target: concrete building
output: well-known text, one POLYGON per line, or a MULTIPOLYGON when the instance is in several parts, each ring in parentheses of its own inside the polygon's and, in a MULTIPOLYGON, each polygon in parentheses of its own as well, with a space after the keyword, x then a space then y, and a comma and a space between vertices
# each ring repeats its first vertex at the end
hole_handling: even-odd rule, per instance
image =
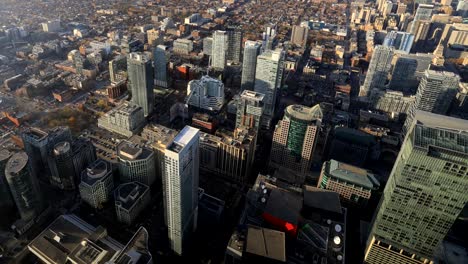
POLYGON ((28 156, 25 152, 19 152, 12 155, 5 167, 5 177, 9 187, 12 196, 22 220, 28 221, 32 220, 40 214, 44 208, 44 204, 42 194, 39 187, 38 179, 30 172, 31 166, 28 156))
POLYGON ((146 31, 148 43, 149 45, 154 46, 164 45, 164 33, 156 29, 151 29, 146 31))
POLYGON ((229 36, 227 32, 218 30, 214 32, 212 37, 213 39, 211 63, 211 67, 217 70, 224 70, 225 67, 227 62, 227 52, 229 45, 229 36))
POLYGON ((148 248, 148 233, 144 227, 140 227, 134 235, 126 245, 121 244, 112 238, 108 236, 106 229, 102 226, 94 227, 84 221, 75 215, 70 214, 68 215, 61 215, 46 228, 35 238, 31 242, 28 246, 29 251, 37 257, 42 263, 49 264, 77 263, 114 264, 128 263, 149 264, 153 263, 151 255, 148 248))
POLYGON ((257 58, 260 53, 261 49, 261 43, 256 41, 246 41, 245 43, 244 50, 242 66, 241 90, 252 90, 254 89, 257 58))
POLYGON ((96 154, 95 149, 91 142, 83 139, 77 139, 71 142, 64 141, 57 143, 49 153, 48 161, 51 173, 51 185, 63 190, 72 190, 76 188, 82 171, 90 164, 96 160, 96 154))
POLYGON ((397 91, 387 90, 382 91, 378 90, 380 91, 373 92, 371 98, 372 105, 374 109, 382 111, 386 113, 393 118, 397 118, 403 114, 407 114, 417 98, 414 96, 406 96, 401 92, 397 91))
POLYGON ((367 204, 371 197, 373 191, 379 190, 380 184, 371 171, 334 160, 328 160, 323 165, 317 187, 320 188, 336 192, 340 195, 342 202, 363 207, 367 204))
POLYGON ((301 26, 295 25, 292 28, 291 43, 298 46, 302 48, 305 48, 308 38, 308 33, 309 29, 310 28, 301 26))
POLYGON ((452 102, 455 98, 458 91, 460 77, 452 72, 442 71, 427 70, 419 85, 416 97, 415 102, 409 110, 408 117, 403 128, 403 132, 406 133, 413 121, 413 118, 417 110, 444 115, 447 114, 452 102))
POLYGON ((271 121, 275 113, 277 95, 282 85, 284 56, 285 57, 283 50, 278 49, 274 51, 267 50, 257 57, 257 64, 255 78, 254 91, 265 95, 263 102, 264 102, 263 116, 261 122, 263 127, 268 129, 271 125, 271 121))
POLYGON ((283 119, 279 121, 274 130, 273 141, 270 158, 270 166, 275 167, 283 167, 299 173, 304 176, 309 173, 317 140, 318 131, 320 130, 323 114, 321 107, 318 104, 313 107, 308 107, 300 105, 291 105, 286 108, 283 119))
POLYGON ((391 62, 393 57, 394 49, 393 47, 389 47, 378 45, 374 50, 369 66, 364 83, 361 88, 359 96, 368 96, 373 89, 383 89, 385 86, 388 74, 390 73, 391 66, 391 62))
POLYGON ((144 111, 140 106, 127 103, 123 103, 106 113, 98 119, 98 127, 105 129, 109 131, 126 137, 130 137, 135 134, 139 133, 142 128, 145 124, 144 111))
POLYGON ((187 90, 187 104, 194 107, 206 110, 213 111, 220 111, 224 104, 224 84, 219 80, 206 75, 202 76, 200 80, 193 80, 188 83, 187 90))
POLYGON ((154 94, 153 90, 154 82, 154 73, 152 68, 152 64, 150 58, 146 54, 138 53, 130 53, 127 58, 128 76, 128 85, 132 93, 132 102, 137 105, 143 108, 144 114, 145 117, 151 114, 153 110, 154 106, 154 94))
POLYGON ((54 147, 56 143, 64 141, 72 141, 71 132, 68 127, 56 127, 48 131, 44 131, 38 128, 32 127, 26 129, 21 133, 21 137, 24 145, 24 149, 27 154, 29 158, 29 162, 31 167, 31 172, 37 177, 41 177, 45 179, 50 180, 48 177, 50 173, 48 162, 48 154, 50 150, 54 147))
POLYGON ((182 55, 186 55, 191 54, 189 53, 193 51, 193 41, 192 41, 188 39, 178 39, 173 42, 173 52, 176 54, 182 55))
POLYGON ((139 182, 130 182, 119 185, 114 192, 115 208, 118 222, 124 223, 128 225, 132 224, 144 208, 145 209, 149 204, 151 199, 150 194, 150 190, 148 186, 139 182))
POLYGON ((413 82, 418 80, 415 77, 416 72, 418 63, 415 59, 403 57, 399 57, 396 62, 392 72, 391 79, 389 84, 389 88, 396 91, 401 91, 409 94, 412 90, 413 82))
POLYGON ((263 94, 248 90, 244 90, 241 94, 240 98, 237 99, 236 120, 236 128, 246 128, 253 129, 257 134, 260 128, 263 111, 263 104, 264 96, 263 94))
POLYGON ((136 181, 144 184, 150 187, 154 182, 156 178, 155 161, 154 152, 150 149, 146 147, 135 144, 128 141, 122 141, 117 147, 118 163, 118 167, 120 175, 120 180, 123 182, 131 182, 136 181))
POLYGON ((165 158, 165 149, 171 144, 178 133, 176 130, 168 128, 158 124, 150 124, 145 126, 141 134, 142 138, 148 141, 149 146, 151 146, 154 152, 155 156, 155 166, 157 182, 160 184, 164 175, 165 158))
POLYGON ((468 194, 465 189, 468 184, 467 170, 468 162, 468 121, 421 111, 417 111, 408 131, 376 212, 366 247, 364 262, 369 264, 378 263, 414 264, 433 263, 436 251, 468 201, 468 194))
POLYGON ((43 31, 46 32, 55 33, 60 31, 61 29, 61 24, 60 20, 53 20, 51 21, 45 22, 41 24, 42 28, 43 31))
POLYGON ((236 129, 232 134, 225 131, 220 132, 219 129, 216 135, 212 135, 202 132, 200 135, 200 169, 215 174, 232 182, 243 184, 247 183, 248 176, 249 176, 255 155, 256 139, 257 136, 255 130, 243 129, 236 129))
POLYGON ((10 208, 14 206, 15 205, 13 199, 11 195, 10 189, 6 178, 5 171, 6 166, 8 161, 14 153, 14 152, 11 151, 7 149, 2 148, 1 150, 0 148, 0 208, 10 208))
POLYGON ((212 56, 213 40, 213 38, 211 37, 205 37, 203 40, 203 52, 205 55, 212 56))
POLYGON ((110 79, 112 83, 118 83, 122 81, 126 81, 127 79, 127 57, 123 55, 117 55, 113 60, 109 61, 109 71, 110 79))
POLYGON ((165 154, 165 167, 163 181, 163 192, 165 215, 170 247, 176 254, 181 255, 185 253, 190 242, 192 234, 197 226, 198 204, 199 161, 199 141, 200 131, 187 125, 175 138, 171 144, 166 150, 165 154))
POLYGON ((79 185, 79 190, 81 199, 87 203, 92 207, 96 209, 99 209, 103 208, 103 204, 110 200, 110 196, 114 188, 114 184, 113 177, 112 167, 110 163, 102 159, 98 159, 88 166, 81 174, 81 181, 79 185))
POLYGON ((154 83, 157 87, 168 88, 167 66, 169 54, 168 47, 163 45, 158 45, 154 50, 153 54, 154 60, 154 76, 155 78, 154 83))
POLYGON ((226 33, 227 31, 228 39, 228 45, 226 53, 226 60, 230 62, 235 64, 239 64, 241 61, 242 42, 243 38, 243 34, 240 28, 232 27, 228 27, 226 33))
POLYGON ((406 32, 398 31, 392 31, 388 33, 387 33, 382 46, 393 47, 397 50, 400 50, 405 52, 408 53, 410 52, 413 44, 414 39, 414 35, 410 33, 406 32))

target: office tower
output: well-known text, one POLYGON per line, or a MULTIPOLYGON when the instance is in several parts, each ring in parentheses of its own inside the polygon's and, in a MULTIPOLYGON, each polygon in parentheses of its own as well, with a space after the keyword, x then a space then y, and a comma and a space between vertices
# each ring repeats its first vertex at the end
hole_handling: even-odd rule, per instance
POLYGON ((305 175, 309 172, 317 140, 318 131, 320 130, 323 114, 321 107, 318 104, 313 107, 308 107, 300 105, 291 105, 286 108, 283 119, 279 121, 275 128, 270 160, 270 166, 275 167, 283 167, 300 173, 305 175))
POLYGON ((67 141, 63 141, 56 144, 53 149, 49 152, 48 162, 51 173, 51 177, 50 184, 61 189, 71 190, 75 189, 82 171, 96 159, 95 149, 91 142, 83 139, 78 139, 71 142, 67 141))
POLYGON ((211 37, 205 37, 203 40, 203 52, 205 55, 212 56, 213 40, 213 38, 211 37))
POLYGON ((378 91, 374 91, 371 96, 372 107, 377 110, 387 113, 390 117, 394 118, 398 118, 401 114, 407 114, 415 101, 416 97, 412 95, 410 96, 405 96, 402 92, 398 91, 388 90, 380 90, 378 91))
POLYGON ((241 60, 241 56, 242 44, 243 34, 240 28, 232 27, 228 27, 226 33, 227 31, 228 39, 228 45, 226 53, 226 60, 231 62, 232 63, 239 64, 241 60))
POLYGON ((261 49, 261 43, 254 41, 246 41, 245 44, 243 57, 242 72, 241 86, 241 90, 253 90, 255 81, 256 66, 257 62, 257 58, 260 53, 261 49))
POLYGON ((60 216, 56 219, 36 237, 27 246, 30 252, 36 256, 43 264, 61 264, 66 263, 121 264, 125 263, 152 264, 152 257, 148 247, 148 233, 144 227, 139 228, 126 245, 123 245, 108 235, 107 230, 101 226, 95 227, 86 222, 75 215, 70 214, 60 216))
POLYGON ((186 250, 192 233, 196 228, 197 224, 198 206, 199 157, 199 140, 200 134, 199 130, 187 125, 175 138, 171 145, 166 149, 165 162, 165 167, 163 181, 163 194, 165 209, 166 224, 168 228, 168 235, 171 249, 177 254, 182 255, 186 250))
POLYGON ((468 183, 467 170, 468 162, 468 121, 417 110, 405 139, 386 186, 373 222, 366 249, 364 262, 369 264, 378 263, 432 263, 436 249, 440 244, 468 201, 468 195, 466 191, 468 183))
POLYGON ((81 181, 79 185, 79 190, 81 199, 87 203, 92 207, 96 209, 99 209, 103 208, 103 204, 109 201, 111 193, 114 188, 114 183, 113 178, 112 167, 110 163, 106 161, 101 159, 97 159, 86 168, 81 174, 81 181))
POLYGON ((418 21, 422 20, 426 21, 430 21, 432 17, 432 14, 434 7, 433 5, 424 4, 420 4, 417 9, 414 17, 414 21, 418 21))
POLYGON ((259 129, 260 127, 263 110, 263 101, 265 96, 263 94, 248 90, 244 90, 241 95, 237 101, 236 124, 236 128, 247 128, 252 129, 258 134, 259 129))
POLYGON ((6 149, 0 149, 0 208, 8 207, 12 207, 14 206, 14 202, 9 188, 7 180, 5 176, 5 170, 7 163, 10 158, 14 153, 6 149))
POLYGON ((444 115, 447 113, 452 102, 455 98, 458 90, 460 77, 452 72, 427 70, 418 87, 415 102, 410 109, 403 129, 403 134, 407 133, 413 121, 414 116, 417 110, 444 115))
POLYGON ((123 55, 117 55, 113 60, 109 61, 109 71, 110 79, 112 83, 119 83, 119 82, 127 80, 127 57, 123 55))
POLYGON ((165 154, 165 150, 172 142, 178 133, 176 130, 168 128, 158 124, 149 124, 145 126, 141 134, 142 138, 148 141, 149 146, 151 146, 155 153, 155 163, 156 177, 159 184, 161 184, 161 180, 164 174, 164 166, 165 162, 164 160, 165 154))
POLYGON ((389 84, 389 88, 396 91, 402 91, 406 93, 412 92, 411 91, 412 80, 414 80, 418 62, 414 59, 403 57, 399 57, 396 62, 392 73, 390 82, 389 84))
POLYGON ((415 37, 414 36, 414 41, 413 50, 417 50, 416 51, 424 49, 425 44, 427 39, 428 39, 428 35, 431 25, 431 21, 419 20, 417 21, 413 21, 412 29, 411 33, 413 33, 415 37))
POLYGON ((366 76, 364 83, 360 91, 360 96, 368 96, 372 89, 383 89, 386 83, 387 76, 390 72, 391 66, 391 62, 393 57, 394 49, 393 47, 389 47, 378 45, 373 52, 372 56, 366 76))
POLYGON ((48 177, 50 172, 48 164, 48 154, 50 150, 54 147, 56 143, 64 141, 72 141, 71 132, 68 127, 56 127, 46 132, 37 128, 29 128, 23 131, 21 135, 24 145, 24 149, 30 159, 29 162, 31 166, 32 173, 37 176, 44 177, 48 177))
POLYGON ((262 46, 262 50, 264 51, 268 50, 272 50, 273 48, 276 36, 276 25, 270 25, 266 27, 265 32, 263 32, 262 37, 263 41, 262 46))
POLYGON ((383 46, 392 47, 393 47, 397 50, 400 50, 409 53, 413 44, 414 39, 414 35, 406 32, 398 31, 390 31, 386 36, 383 43, 383 46))
POLYGON ((206 75, 202 76, 200 80, 193 80, 188 83, 187 90, 187 97, 186 101, 188 105, 202 109, 213 111, 220 111, 224 104, 224 84, 219 80, 206 75))
POLYGON ((283 50, 278 49, 274 51, 267 50, 257 57, 257 64, 255 78, 254 91, 265 95, 263 102, 264 102, 263 116, 261 122, 263 127, 268 129, 271 125, 271 121, 275 113, 275 109, 278 92, 282 85, 284 54, 283 50))
POLYGON ((152 66, 151 61, 147 55, 142 53, 130 53, 127 58, 128 74, 128 84, 132 93, 132 102, 137 105, 143 108, 144 114, 145 117, 152 113, 154 106, 154 95, 153 91, 154 79, 152 66))
POLYGON ((33 219, 39 215, 44 208, 43 198, 39 188, 38 179, 30 172, 31 166, 28 156, 25 152, 19 152, 12 155, 8 161, 5 168, 5 177, 8 183, 10 191, 19 213, 22 219, 28 221, 33 219))
POLYGON ((148 186, 139 182, 130 182, 119 185, 114 192, 115 206, 116 213, 118 221, 125 224, 129 225, 133 223, 143 209, 149 205, 151 199, 150 195, 150 191, 148 186))
POLYGON ((127 103, 123 103, 106 113, 98 119, 98 127, 103 128, 111 132, 119 134, 123 136, 130 137, 135 134, 139 133, 142 128, 145 124, 145 121, 143 109, 140 106, 127 103))
POLYGON ((154 58, 154 74, 155 78, 154 82, 156 86, 166 88, 168 88, 167 73, 167 69, 168 55, 169 57, 168 51, 168 47, 163 45, 158 45, 154 50, 153 56, 154 58))
POLYGON ((308 35, 308 27, 298 26, 299 25, 294 25, 292 29, 291 43, 298 46, 304 49, 307 43, 308 35))
POLYGON ((132 143, 128 141, 122 141, 117 147, 118 163, 118 167, 120 175, 120 180, 123 182, 131 182, 136 181, 144 184, 150 186, 154 183, 155 179, 155 161, 154 152, 150 149, 140 145, 132 143))
POLYGON ((213 135, 201 132, 200 135, 200 169, 219 176, 236 183, 243 184, 247 183, 247 179, 250 174, 255 154, 256 140, 257 135, 255 130, 246 128, 237 128, 234 132, 218 130, 215 136, 213 135))
POLYGON ((146 31, 147 36, 148 44, 155 47, 160 45, 164 45, 164 34, 160 31, 155 29, 151 29, 146 31))
POLYGON ((50 21, 43 23, 41 23, 42 28, 44 32, 59 32, 61 28, 61 24, 60 20, 52 20, 54 21, 50 21))
POLYGON ((175 54, 184 55, 189 55, 193 50, 193 41, 189 39, 178 39, 173 42, 173 51, 175 54))
POLYGON ((212 52, 211 63, 211 67, 212 67, 217 70, 224 70, 227 60, 227 56, 228 42, 229 36, 227 32, 218 30, 213 33, 212 39, 213 38, 212 52))
POLYGON ((380 184, 373 173, 365 169, 334 160, 326 161, 323 165, 317 187, 320 188, 337 192, 340 196, 342 202, 363 207, 367 204, 370 199, 373 192, 379 189, 380 184))

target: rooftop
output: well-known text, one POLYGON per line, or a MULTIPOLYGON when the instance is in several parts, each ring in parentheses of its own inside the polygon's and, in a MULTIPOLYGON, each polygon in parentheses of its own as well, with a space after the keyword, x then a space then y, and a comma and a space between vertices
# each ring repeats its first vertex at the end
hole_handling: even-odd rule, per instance
POLYGON ((139 182, 132 182, 119 185, 114 192, 115 200, 115 204, 127 210, 129 210, 134 206, 136 201, 141 197, 145 195, 149 190, 148 186, 139 182))
POLYGON ((24 133, 27 137, 32 138, 38 141, 45 139, 48 135, 49 134, 42 130, 41 130, 38 128, 31 128, 27 130, 24 133))
POLYGON ((305 185, 304 188, 304 205, 314 208, 340 214, 342 213, 342 209, 340 201, 339 194, 335 192, 322 189, 311 186, 305 185))
POLYGON ((119 159, 132 161, 135 160, 140 160, 148 158, 153 152, 153 151, 147 148, 131 142, 127 141, 123 141, 117 146, 119 159))
POLYGON ((286 116, 293 119, 298 120, 309 122, 319 119, 323 119, 323 112, 319 104, 316 105, 312 107, 308 107, 301 105, 291 105, 286 108, 285 112, 285 116, 286 116))
POLYGON ((286 261, 285 237, 285 233, 271 229, 254 226, 249 226, 247 232, 247 237, 246 241, 245 250, 248 253, 284 262, 286 261))
POLYGON ((185 126, 179 133, 175 138, 172 145, 168 148, 177 153, 179 152, 195 137, 199 135, 199 129, 194 128, 190 126, 185 126))
POLYGON ((379 189, 380 184, 371 172, 367 170, 354 166, 334 160, 333 159, 324 163, 325 169, 326 167, 326 172, 332 176, 344 181, 364 187, 368 189, 379 189))
POLYGON ((7 163, 6 166, 5 170, 5 174, 17 174, 27 167, 28 162, 29 158, 25 152, 18 152, 11 156, 11 157, 7 163))
POLYGON ((70 151, 71 147, 70 143, 66 141, 65 141, 57 143, 54 147, 54 153, 55 155, 59 155, 64 154, 70 151))
POLYGON ((264 94, 253 91, 248 90, 244 90, 241 95, 241 98, 249 100, 254 100, 259 102, 263 101, 263 100, 265 96, 264 94))
POLYGON ((13 154, 10 150, 6 149, 0 149, 0 162, 3 162, 8 160, 13 154))
POLYGON ((88 185, 92 185, 103 177, 111 173, 111 166, 108 162, 101 159, 98 159, 91 164, 82 172, 81 177, 81 181, 87 183, 88 185))

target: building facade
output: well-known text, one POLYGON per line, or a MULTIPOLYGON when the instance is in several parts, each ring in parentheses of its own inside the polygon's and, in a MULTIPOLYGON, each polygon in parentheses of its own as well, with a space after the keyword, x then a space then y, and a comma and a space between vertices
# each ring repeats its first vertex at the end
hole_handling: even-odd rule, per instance
POLYGON ((261 43, 256 41, 246 41, 245 43, 244 50, 242 66, 241 89, 242 90, 252 90, 254 89, 257 58, 260 53, 261 49, 261 43))
POLYGON ((286 108, 283 119, 279 121, 275 128, 270 158, 270 166, 275 167, 283 167, 294 171, 304 175, 309 172, 317 139, 318 132, 320 128, 323 116, 323 112, 319 104, 309 108, 301 105, 291 105, 286 108))
POLYGON ((81 174, 81 181, 79 185, 80 198, 94 208, 99 209, 103 208, 103 204, 109 201, 112 192, 114 188, 114 184, 113 177, 112 167, 110 163, 102 159, 98 159, 88 166, 81 174))
POLYGON ((391 61, 393 57, 394 47, 389 47, 378 45, 374 50, 369 66, 364 83, 361 88, 360 96, 368 96, 372 89, 383 89, 386 83, 387 77, 390 72, 391 66, 391 61))
POLYGON ((121 182, 131 182, 136 181, 144 184, 150 187, 154 182, 156 178, 155 161, 154 153, 151 149, 132 143, 128 141, 122 141, 117 147, 118 163, 118 167, 120 175, 121 182))
POLYGON ((227 58, 228 43, 229 37, 227 31, 223 31, 218 30, 214 32, 212 37, 213 39, 211 63, 211 67, 217 70, 224 70, 225 66, 226 66, 227 58))
POLYGON ((291 43, 298 46, 304 49, 307 43, 308 35, 309 28, 307 27, 295 25, 292 28, 292 30, 291 43))
POLYGON ((240 97, 237 101, 236 124, 236 128, 246 128, 253 129, 257 134, 260 128, 263 111, 263 104, 264 96, 263 94, 248 90, 244 90, 240 97))
POLYGON ((127 103, 124 103, 106 113, 98 119, 98 127, 105 129, 111 132, 119 134, 123 136, 130 137, 135 134, 139 133, 142 128, 145 124, 144 110, 140 106, 127 103))
POLYGON ((168 228, 168 235, 171 249, 178 255, 182 255, 187 249, 191 236, 197 225, 198 209, 198 192, 199 170, 199 141, 200 133, 198 129, 186 126, 175 138, 169 147, 165 150, 165 167, 163 181, 163 195, 164 199, 166 224, 168 228))
POLYGON ((206 75, 199 80, 193 80, 188 83, 187 90, 187 104, 194 107, 206 110, 213 111, 220 111, 224 104, 224 84, 220 80, 210 77, 206 75))
POLYGON ((156 86, 164 88, 168 88, 167 69, 168 55, 169 57, 168 51, 168 47, 163 45, 158 45, 154 50, 153 56, 154 58, 154 74, 155 78, 154 83, 156 86))
POLYGON ((139 182, 130 182, 119 185, 114 192, 115 208, 118 222, 124 223, 128 225, 132 224, 144 208, 146 208, 149 204, 151 199, 150 194, 150 190, 148 186, 139 182))
POLYGON ((127 58, 128 76, 128 85, 130 88, 132 95, 132 102, 137 105, 143 108, 144 116, 147 116, 152 113, 154 106, 154 94, 153 90, 154 82, 154 74, 151 61, 149 57, 145 54, 141 53, 130 53, 127 58))
POLYGON ((270 128, 272 119, 275 113, 277 95, 282 85, 284 56, 285 57, 283 50, 278 49, 274 51, 267 50, 257 57, 257 64, 255 78, 254 91, 265 95, 264 100, 264 105, 262 121, 262 127, 270 128))
POLYGON ((417 111, 405 139, 386 186, 373 222, 366 249, 364 263, 432 263, 436 249, 442 241, 468 201, 468 195, 466 191, 468 184, 467 170, 468 162, 468 121, 421 111, 417 111))

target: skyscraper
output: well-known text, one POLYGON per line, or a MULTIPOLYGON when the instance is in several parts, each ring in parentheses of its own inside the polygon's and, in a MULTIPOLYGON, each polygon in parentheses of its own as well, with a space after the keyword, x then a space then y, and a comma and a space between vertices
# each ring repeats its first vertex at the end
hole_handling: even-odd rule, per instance
POLYGON ((203 53, 206 55, 210 56, 212 55, 213 39, 212 37, 205 37, 203 40, 203 53))
POLYGON ((253 90, 255 81, 255 77, 257 61, 257 58, 260 53, 261 49, 261 43, 254 41, 246 41, 245 43, 243 59, 242 68, 241 90, 253 90))
POLYGON ((387 80, 387 76, 390 72, 391 66, 391 61, 393 57, 394 48, 378 45, 374 50, 369 66, 364 83, 360 91, 360 96, 368 96, 372 89, 383 89, 387 80))
POLYGON ((81 181, 79 185, 79 188, 81 199, 87 203, 94 208, 98 209, 102 208, 105 202, 109 201, 110 195, 114 188, 114 184, 111 164, 104 160, 98 159, 87 167, 81 174, 81 181))
POLYGON ((283 50, 279 49, 274 51, 268 50, 257 57, 257 65, 256 69, 254 91, 265 95, 263 102, 264 102, 263 116, 261 121, 262 127, 269 128, 271 125, 271 121, 274 115, 277 96, 278 92, 282 85, 284 54, 283 50))
POLYGON ((118 186, 114 192, 115 207, 117 219, 118 221, 129 225, 133 223, 143 209, 148 206, 151 200, 150 194, 150 190, 148 186, 139 182, 134 181, 134 182, 125 183, 118 186))
POLYGON ((239 64, 241 60, 242 42, 243 34, 240 28, 234 27, 228 27, 227 33, 228 35, 228 46, 226 56, 226 60, 236 64, 239 64))
POLYGON ((188 83, 187 88, 187 104, 195 107, 211 111, 220 111, 224 103, 224 84, 219 80, 206 75, 199 80, 193 80, 188 83))
POLYGON ((262 39, 263 39, 262 48, 263 51, 268 50, 272 50, 273 48, 276 36, 276 25, 270 25, 266 27, 265 32, 263 32, 262 39))
POLYGON ((271 152, 270 163, 271 167, 283 167, 306 175, 310 169, 315 147, 323 116, 322 110, 319 104, 312 107, 308 107, 300 105, 291 105, 286 108, 283 119, 279 121, 275 128, 271 152))
POLYGON ((155 47, 153 55, 154 59, 154 74, 155 78, 154 82, 156 86, 166 88, 168 88, 167 73, 167 63, 168 51, 168 47, 163 45, 157 45, 159 46, 155 47))
POLYGON ((225 31, 216 30, 213 34, 212 56, 211 61, 211 65, 214 69, 219 70, 224 70, 227 60, 228 40, 228 33, 225 31))
POLYGON ((308 34, 308 27, 294 25, 292 29, 291 43, 300 47, 305 48, 306 42, 307 44, 308 34))
POLYGON ((383 43, 383 46, 392 47, 393 47, 397 50, 406 51, 404 52, 409 53, 413 44, 414 39, 414 35, 410 33, 399 31, 390 31, 386 36, 383 43))
POLYGON ((392 74, 389 86, 389 88, 393 90, 406 92, 410 92, 411 86, 411 81, 414 80, 418 62, 414 59, 401 57, 396 61, 392 74))
POLYGON ((7 180, 5 176, 5 171, 6 165, 11 156, 15 153, 11 151, 6 149, 0 149, 0 208, 7 207, 12 207, 14 204, 13 198, 11 197, 11 193, 8 184, 7 180))
POLYGON ((123 55, 117 55, 113 60, 109 61, 109 71, 110 79, 112 83, 117 83, 121 81, 123 81, 127 79, 127 57, 123 55))
POLYGON ((151 186, 154 182, 156 177, 154 152, 150 149, 127 141, 123 141, 117 146, 118 161, 118 165, 120 176, 121 182, 128 182, 137 181, 146 185, 151 186))
POLYGON ((417 110, 418 110, 445 115, 448 111, 450 106, 458 91, 460 77, 452 72, 428 70, 426 70, 425 74, 420 83, 417 91, 415 103, 412 106, 409 111, 407 119, 403 128, 403 132, 406 133, 413 122, 413 118, 417 110))
POLYGON ((468 121, 421 111, 417 111, 405 139, 386 186, 373 222, 366 249, 364 263, 389 263, 402 264, 431 263, 435 251, 468 201, 467 187, 468 183, 468 121))
POLYGON ((22 220, 31 220, 36 217, 42 212, 44 205, 41 192, 40 192, 38 180, 30 171, 31 169, 28 156, 25 152, 18 152, 11 156, 5 167, 5 176, 7 181, 13 198, 22 220))
POLYGON ((165 160, 165 167, 163 181, 163 194, 165 209, 166 224, 168 228, 168 235, 171 249, 177 254, 182 255, 186 250, 192 233, 196 228, 197 224, 198 206, 199 157, 199 140, 200 134, 199 130, 187 125, 175 138, 171 145, 166 149, 165 160))
POLYGON ((130 53, 127 58, 128 74, 129 86, 132 93, 132 102, 137 105, 142 107, 144 112, 144 116, 147 116, 152 113, 154 105, 154 95, 153 91, 154 79, 152 66, 151 61, 147 55, 142 53, 130 53))
POLYGON ((258 134, 263 111, 263 103, 264 95, 253 91, 244 90, 240 96, 237 101, 236 126, 236 128, 252 128, 258 134))

